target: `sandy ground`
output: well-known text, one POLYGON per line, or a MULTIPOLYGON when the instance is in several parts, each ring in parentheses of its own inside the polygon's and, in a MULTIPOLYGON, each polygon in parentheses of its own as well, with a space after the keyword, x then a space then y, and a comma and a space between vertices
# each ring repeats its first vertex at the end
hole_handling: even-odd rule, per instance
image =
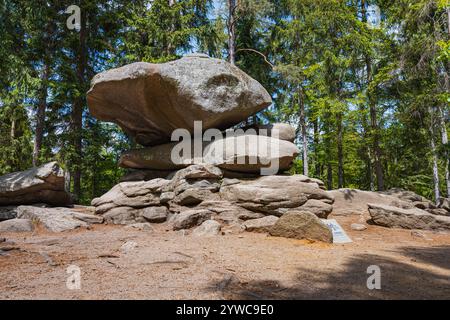
POLYGON ((5 238, 0 247, 9 251, 0 256, 0 299, 368 299, 430 299, 450 299, 450 234, 421 231, 419 235, 409 230, 391 229, 370 225, 366 231, 351 231, 350 224, 359 220, 358 216, 332 216, 342 225, 354 242, 347 244, 327 244, 272 237, 262 234, 251 233, 231 234, 207 238, 201 238, 169 230, 166 225, 156 225, 153 231, 129 230, 121 226, 98 225, 89 230, 77 230, 54 235, 41 230, 25 234, 4 234, 0 236, 5 238), (366 284, 368 276, 367 269, 370 265, 379 265, 381 272, 381 290, 369 290, 366 284), (81 290, 69 290, 66 284, 68 276, 67 269, 71 265, 77 265, 81 271, 81 290), (125 253, 119 249, 128 241, 138 243, 135 249, 125 253))

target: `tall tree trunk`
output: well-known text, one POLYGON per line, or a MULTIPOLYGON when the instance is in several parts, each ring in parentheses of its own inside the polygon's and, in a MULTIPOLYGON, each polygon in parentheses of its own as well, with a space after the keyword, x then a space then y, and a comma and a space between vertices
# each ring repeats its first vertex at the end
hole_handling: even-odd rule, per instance
POLYGON ((319 121, 316 117, 313 122, 314 140, 314 154, 315 152, 314 159, 315 163, 314 165, 316 178, 320 177, 321 175, 321 167, 319 155, 319 121))
MULTIPOLYGON (((81 96, 74 101, 72 113, 71 117, 72 125, 73 143, 75 154, 73 166, 73 173, 71 174, 73 182, 73 192, 79 201, 81 194, 81 176, 82 154, 82 118, 83 114, 84 98, 81 96)), ((83 92, 85 84, 85 75, 87 67, 87 41, 86 18, 85 10, 81 10, 81 19, 79 35, 79 44, 77 56, 77 78, 79 87, 83 92)))
POLYGON ((303 169, 303 173, 305 176, 309 176, 309 172, 308 151, 307 126, 306 121, 305 102, 304 101, 303 89, 299 86, 298 93, 299 115, 299 122, 302 140, 302 151, 303 169))
POLYGON ((228 0, 228 9, 229 9, 227 26, 228 30, 228 46, 229 62, 233 65, 235 65, 236 61, 236 24, 235 16, 236 12, 236 0, 228 0))
POLYGON ((379 131, 377 121, 377 114, 375 104, 371 103, 370 109, 371 119, 371 125, 373 133, 373 148, 374 160, 375 172, 377 183, 377 191, 384 191, 384 176, 383 169, 381 161, 381 150, 379 140, 380 139, 379 135, 379 131))
POLYGON ((327 166, 327 186, 328 190, 332 190, 333 188, 333 180, 332 165, 330 161, 328 161, 327 166))
POLYGON ((430 129, 431 137, 431 142, 430 140, 432 154, 433 162, 433 177, 434 193, 435 203, 438 204, 440 197, 439 183, 438 164, 438 160, 437 151, 435 143, 435 140, 432 129, 430 129))
POLYGON ((343 161, 343 137, 342 118, 342 114, 343 113, 339 112, 336 117, 337 125, 337 142, 338 164, 338 188, 343 188, 344 186, 344 182, 343 161))
MULTIPOLYGON (((381 154, 379 130, 377 118, 377 114, 376 103, 370 93, 367 93, 368 99, 370 120, 372 143, 374 162, 375 174, 377 182, 377 191, 384 191, 384 176, 383 169, 381 161, 381 154)), ((367 75, 367 85, 369 85, 372 80, 372 62, 370 57, 366 54, 365 58, 367 75)), ((367 22, 366 0, 361 0, 361 5, 362 21, 367 22)))
MULTIPOLYGON (((377 117, 377 111, 376 104, 372 95, 368 91, 368 99, 370 119, 372 142, 374 160, 375 174, 377 182, 377 191, 384 191, 384 175, 381 160, 380 136, 377 117)), ((367 75, 368 83, 370 83, 372 79, 372 67, 371 62, 369 57, 367 55, 366 60, 367 75)))
MULTIPOLYGON (((173 55, 175 52, 175 48, 172 42, 172 41, 169 40, 168 45, 167 43, 166 54, 168 56, 173 55)), ((175 25, 174 20, 172 20, 170 27, 170 34, 172 34, 175 30, 175 25)), ((176 3, 176 1, 174 0, 168 0, 168 3, 169 7, 173 7, 176 3)), ((173 17, 170 18, 173 19, 175 18, 173 17)))
MULTIPOLYGON (((430 122, 428 130, 430 135, 430 145, 432 154, 433 170, 433 186, 435 203, 438 204, 440 199, 440 192, 439 187, 440 183, 439 179, 438 162, 438 157, 435 139, 434 133, 435 121, 435 114, 433 108, 429 107, 430 122)), ((438 115, 437 114, 438 118, 440 117, 439 113, 438 115)))
POLYGON ((448 149, 448 145, 449 143, 447 131, 445 120, 445 116, 441 107, 439 105, 438 109, 439 115, 438 113, 441 132, 441 137, 442 145, 443 145, 445 149, 444 154, 444 163, 445 177, 447 190, 446 191, 446 197, 450 199, 450 170, 449 165, 450 165, 448 149))
POLYGON ((44 66, 43 71, 41 78, 41 85, 38 104, 37 108, 36 121, 35 137, 34 141, 33 156, 32 162, 34 167, 39 166, 39 158, 43 140, 45 121, 45 115, 47 103, 47 98, 48 82, 50 70, 49 62, 44 62, 44 66))
POLYGON ((368 136, 369 128, 368 122, 365 109, 363 104, 361 104, 359 109, 361 116, 361 121, 363 132, 362 131, 363 143, 363 154, 364 154, 363 158, 365 162, 366 170, 366 178, 369 185, 369 190, 375 191, 371 160, 372 159, 370 147, 368 142, 369 140, 368 136))

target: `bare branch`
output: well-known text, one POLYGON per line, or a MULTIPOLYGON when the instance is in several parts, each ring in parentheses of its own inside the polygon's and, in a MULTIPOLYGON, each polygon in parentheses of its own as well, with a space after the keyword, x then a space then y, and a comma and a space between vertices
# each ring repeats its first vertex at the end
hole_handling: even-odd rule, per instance
POLYGON ((271 68, 274 69, 275 65, 270 62, 264 54, 254 49, 238 49, 237 51, 236 49, 236 53, 240 52, 241 51, 248 51, 256 53, 263 57, 265 61, 268 65, 270 65, 271 68))

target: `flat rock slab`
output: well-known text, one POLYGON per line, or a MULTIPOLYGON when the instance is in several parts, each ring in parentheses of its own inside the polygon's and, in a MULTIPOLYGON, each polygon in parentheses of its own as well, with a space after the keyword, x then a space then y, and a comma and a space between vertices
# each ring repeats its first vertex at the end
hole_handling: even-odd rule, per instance
POLYGON ((177 129, 184 128, 193 134, 194 126, 194 121, 202 121, 202 129, 216 128, 222 131, 240 122, 271 105, 272 99, 265 89, 255 80, 236 67, 225 61, 202 56, 194 55, 170 62, 161 64, 154 64, 142 62, 134 63, 98 74, 92 80, 90 89, 87 95, 88 106, 92 115, 100 120, 117 123, 127 134, 135 138, 138 143, 145 146, 149 146, 169 142, 173 131, 177 129))
POLYGON ((202 152, 199 156, 195 156, 194 150, 195 140, 189 141, 185 146, 185 141, 180 143, 174 142, 151 147, 130 150, 123 153, 119 161, 120 166, 126 168, 136 169, 159 170, 157 172, 180 169, 195 164, 208 164, 216 166, 222 169, 238 173, 251 173, 261 175, 267 175, 285 171, 291 168, 293 161, 299 153, 299 150, 295 144, 291 142, 270 137, 256 135, 247 134, 243 135, 227 137, 218 139, 210 143, 199 141, 198 143, 203 146, 202 152), (274 170, 268 171, 271 167, 274 170))
MULTIPOLYGON (((89 223, 85 222, 88 219, 86 218, 87 214, 82 214, 78 212, 74 212, 67 208, 43 208, 31 206, 19 206, 17 210, 18 210, 18 218, 25 219, 29 219, 38 222, 51 232, 61 232, 75 229, 81 227, 88 227, 89 223), (81 214, 84 221, 78 219, 77 217, 81 217, 81 214)), ((92 217, 95 219, 95 216, 92 217)))
POLYGON ((0 206, 19 205, 40 203, 44 203, 57 206, 71 205, 72 200, 69 194, 65 191, 64 180, 64 174, 59 165, 55 162, 50 162, 39 167, 33 168, 25 171, 12 173, 0 176, 0 206))
POLYGON ((315 179, 311 179, 302 175, 296 175, 292 176, 265 176, 251 180, 233 180, 227 179, 222 186, 219 193, 222 199, 233 202, 242 207, 252 211, 264 213, 270 215, 280 216, 287 212, 288 209, 296 208, 300 208, 311 199, 319 200, 326 202, 333 203, 334 199, 332 195, 320 188, 320 182, 316 182, 315 179))
POLYGON ((450 230, 450 217, 431 214, 424 210, 416 208, 407 209, 386 205, 375 204, 369 203, 368 206, 370 215, 374 223, 381 226, 390 227, 396 227, 408 229, 440 230, 450 230))
POLYGON ((32 221, 29 219, 20 219, 14 218, 16 219, 12 219, 5 221, 0 222, 0 232, 28 232, 33 231, 34 227, 32 221))
POLYGON ((262 218, 254 219, 249 220, 243 223, 243 225, 246 231, 253 232, 269 232, 270 228, 280 219, 278 217, 270 215, 262 218))

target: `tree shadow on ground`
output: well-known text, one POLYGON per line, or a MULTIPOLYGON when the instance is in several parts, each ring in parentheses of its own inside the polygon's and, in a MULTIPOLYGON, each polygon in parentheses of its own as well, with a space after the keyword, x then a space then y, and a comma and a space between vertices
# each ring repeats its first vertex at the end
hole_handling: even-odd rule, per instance
POLYGON ((296 276, 289 285, 283 284, 276 280, 267 280, 259 281, 255 280, 247 281, 240 279, 238 275, 213 284, 210 288, 214 291, 220 292, 224 299, 309 299, 450 299, 450 274, 449 270, 450 252, 450 246, 442 246, 429 248, 417 248, 409 247, 398 249, 404 256, 396 258, 378 255, 366 254, 357 255, 347 260, 342 266, 339 271, 331 269, 314 270, 299 268, 296 276), (381 270, 381 290, 368 290, 367 285, 367 279, 372 275, 367 273, 367 268, 371 265, 378 265, 381 270), (428 264, 427 268, 410 264, 415 262, 428 264), (442 268, 437 270, 432 267, 442 268))

